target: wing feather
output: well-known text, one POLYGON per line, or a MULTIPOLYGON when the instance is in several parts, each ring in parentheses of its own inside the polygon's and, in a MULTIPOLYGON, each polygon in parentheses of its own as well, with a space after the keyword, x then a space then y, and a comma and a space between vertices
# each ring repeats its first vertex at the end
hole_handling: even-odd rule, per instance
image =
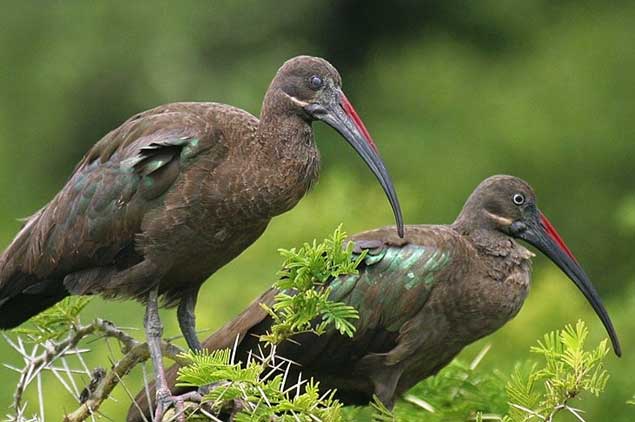
POLYGON ((22 229, 0 258, 0 297, 13 296, 28 288, 35 280, 62 279, 66 274, 92 267, 110 264, 120 252, 131 245, 140 229, 143 217, 171 187, 180 174, 196 156, 216 145, 217 135, 206 118, 204 104, 197 108, 185 103, 162 106, 140 114, 130 119, 104 137, 84 156, 63 188, 48 204, 27 220, 22 229))

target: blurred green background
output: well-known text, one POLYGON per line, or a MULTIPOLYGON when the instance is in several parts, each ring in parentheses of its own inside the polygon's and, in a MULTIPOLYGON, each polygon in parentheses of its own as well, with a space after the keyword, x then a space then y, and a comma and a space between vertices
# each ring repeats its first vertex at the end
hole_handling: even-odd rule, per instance
MULTIPOLYGON (((610 380, 606 395, 580 403, 590 421, 633 421, 635 409, 624 404, 635 391, 635 273, 632 255, 635 244, 635 3, 624 1, 406 1, 251 1, 118 2, 34 1, 4 3, 0 19, 0 247, 6 246, 20 227, 17 218, 27 216, 47 202, 61 188, 81 155, 99 138, 134 113, 167 102, 190 100, 227 102, 258 114, 264 91, 281 62, 297 54, 320 55, 331 61, 343 75, 344 87, 377 142, 395 182, 408 223, 450 223, 470 192, 484 177, 501 172, 529 180, 537 192, 540 205, 567 240, 603 296, 623 342, 624 358, 609 357, 610 380)), ((322 178, 316 189, 293 210, 275 219, 263 237, 242 255, 213 276, 202 290, 197 311, 198 327, 215 329, 233 316, 272 282, 281 260, 275 250, 329 234, 341 221, 349 233, 393 223, 390 209, 371 173, 331 129, 316 123, 317 139, 323 158, 322 178)), ((515 360, 527 358, 529 346, 543 333, 582 317, 589 323, 594 343, 605 336, 602 326, 572 284, 543 257, 537 257, 532 292, 519 316, 489 339, 494 345, 484 364, 509 373, 515 360)), ((139 304, 92 301, 85 318, 98 315, 125 326, 142 327, 143 309, 139 304)), ((73 399, 52 379, 43 386, 50 421, 75 407, 73 399)), ((129 401, 121 388, 103 410, 112 420, 122 421, 129 401)), ((1 367, 0 410, 9 405, 17 374, 1 367)), ((163 312, 167 336, 179 334, 174 311, 163 312)), ((1 362, 20 363, 17 355, 3 343, 0 347, 1 362)), ((92 354, 88 364, 108 366, 105 352, 92 354)), ((135 392, 142 378, 137 370, 127 385, 135 392)), ((465 352, 473 355, 482 345, 474 345, 465 352)))

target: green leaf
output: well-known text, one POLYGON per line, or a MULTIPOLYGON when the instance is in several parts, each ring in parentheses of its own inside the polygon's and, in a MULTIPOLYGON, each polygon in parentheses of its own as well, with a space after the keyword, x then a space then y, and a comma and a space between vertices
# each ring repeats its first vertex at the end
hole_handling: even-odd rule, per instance
POLYGON ((339 226, 332 235, 319 244, 315 239, 312 243, 306 243, 299 249, 280 249, 279 251, 284 260, 274 287, 281 291, 276 295, 274 305, 264 308, 275 321, 269 332, 262 336, 261 340, 271 344, 278 344, 297 333, 310 332, 320 336, 330 327, 334 327, 340 334, 352 337, 355 331, 353 321, 359 318, 358 311, 350 305, 328 300, 331 292, 326 283, 339 276, 357 274, 357 267, 364 257, 365 252, 354 258, 352 243, 343 244, 347 236, 339 226))
POLYGON ((394 414, 398 421, 459 421, 474 420, 487 414, 487 419, 506 413, 508 409, 505 387, 506 379, 497 372, 484 372, 478 366, 490 349, 487 345, 470 364, 457 358, 444 368, 435 376, 422 381, 410 390, 405 397, 403 402, 398 402, 394 410, 394 414))
POLYGON ((79 326, 80 322, 79 315, 92 298, 79 296, 69 296, 52 307, 31 318, 26 325, 12 330, 15 334, 25 335, 28 340, 34 343, 41 343, 49 340, 56 341, 67 336, 71 327, 79 326))
POLYGON ((528 370, 521 371, 517 368, 507 385, 507 392, 510 400, 511 408, 506 420, 514 422, 534 418, 552 420, 555 414, 565 411, 571 412, 568 402, 586 392, 598 397, 605 390, 609 377, 608 372, 604 369, 603 362, 609 351, 607 339, 601 341, 595 349, 585 351, 585 345, 588 335, 588 329, 581 319, 575 326, 567 325, 564 329, 546 334, 538 344, 530 349, 531 352, 541 355, 544 360, 544 366, 538 369, 536 363, 528 370))
MULTIPOLYGON (((240 409, 234 416, 234 421, 308 421, 338 422, 342 420, 341 403, 334 399, 335 390, 320 393, 318 384, 310 380, 305 383, 301 394, 291 395, 297 391, 285 393, 282 374, 270 376, 272 356, 249 362, 232 362, 230 349, 207 352, 189 353, 182 355, 191 363, 179 369, 177 385, 195 387, 210 385, 214 386, 203 399, 215 413, 231 407, 237 401, 241 403, 240 409)), ((260 340, 272 345, 278 344, 296 334, 306 332, 321 334, 332 328, 347 336, 353 336, 355 331, 354 321, 359 318, 357 310, 346 304, 328 300, 331 292, 327 285, 330 280, 342 275, 357 274, 356 268, 365 255, 353 257, 352 244, 343 245, 346 235, 339 226, 332 235, 320 243, 306 243, 299 249, 280 249, 284 262, 273 287, 279 290, 272 305, 261 304, 262 308, 270 315, 274 322, 269 332, 262 336, 260 340)))
POLYGON ((381 402, 377 396, 373 395, 373 401, 371 402, 371 406, 374 412, 372 418, 373 422, 396 422, 397 420, 394 414, 381 402))

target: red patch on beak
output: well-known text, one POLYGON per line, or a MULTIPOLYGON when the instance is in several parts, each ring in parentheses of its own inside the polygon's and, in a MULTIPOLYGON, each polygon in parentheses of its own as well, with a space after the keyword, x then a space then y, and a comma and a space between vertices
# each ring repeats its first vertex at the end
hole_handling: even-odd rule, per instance
POLYGON ((345 112, 354 123, 357 128, 362 134, 365 138, 367 142, 371 147, 377 154, 379 153, 377 148, 369 132, 365 126, 363 122, 350 102, 344 94, 345 93, 341 93, 341 105, 345 112))
POLYGON ((566 254, 576 262, 577 260, 562 238, 551 223, 544 214, 540 213, 540 217, 542 225, 546 232, 558 245, 562 250, 566 252, 566 254))

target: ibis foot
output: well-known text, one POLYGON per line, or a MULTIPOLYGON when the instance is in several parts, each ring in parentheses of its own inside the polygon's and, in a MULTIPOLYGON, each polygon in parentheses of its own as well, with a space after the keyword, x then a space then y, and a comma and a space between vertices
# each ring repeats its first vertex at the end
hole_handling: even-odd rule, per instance
POLYGON ((172 406, 174 409, 174 414, 169 414, 169 420, 174 420, 177 422, 186 422, 186 402, 194 402, 199 403, 203 400, 201 395, 197 390, 180 395, 174 397, 168 388, 156 390, 156 406, 153 421, 156 422, 162 422, 168 415, 168 411, 172 406))

